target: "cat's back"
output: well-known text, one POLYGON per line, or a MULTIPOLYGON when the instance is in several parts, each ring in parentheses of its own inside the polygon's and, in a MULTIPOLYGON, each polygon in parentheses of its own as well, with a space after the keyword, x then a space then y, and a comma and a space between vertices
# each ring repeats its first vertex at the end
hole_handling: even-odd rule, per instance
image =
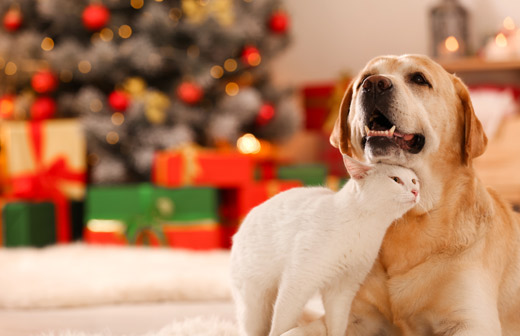
POLYGON ((235 241, 240 236, 247 236, 257 238, 271 236, 279 236, 283 234, 291 234, 301 226, 303 218, 308 218, 312 213, 322 209, 324 205, 330 205, 329 199, 334 195, 333 191, 324 187, 300 187, 290 189, 277 194, 261 204, 253 208, 244 219, 236 236, 235 241))
POLYGON ((331 189, 317 186, 315 187, 303 187, 293 188, 279 193, 253 209, 252 212, 268 213, 272 213, 278 216, 283 215, 295 216, 297 212, 306 209, 311 210, 319 204, 327 201, 334 193, 331 189))
POLYGON ((287 259, 291 256, 292 247, 296 236, 307 235, 316 225, 314 220, 317 212, 330 212, 322 208, 329 203, 335 193, 328 188, 320 187, 300 187, 281 192, 251 210, 242 222, 238 231, 234 236, 231 254, 233 273, 237 276, 247 274, 268 277, 267 273, 272 275, 280 272, 287 259))

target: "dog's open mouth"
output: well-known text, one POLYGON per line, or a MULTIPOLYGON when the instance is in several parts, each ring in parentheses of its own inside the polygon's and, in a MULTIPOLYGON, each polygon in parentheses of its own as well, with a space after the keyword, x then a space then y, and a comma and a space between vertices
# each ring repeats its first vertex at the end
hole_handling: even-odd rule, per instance
POLYGON ((424 135, 418 133, 412 134, 407 134, 399 131, 393 123, 378 110, 375 110, 370 116, 366 125, 365 126, 365 136, 362 143, 366 143, 371 137, 374 137, 386 139, 394 143, 400 148, 413 154, 419 153, 425 145, 425 139, 424 135))

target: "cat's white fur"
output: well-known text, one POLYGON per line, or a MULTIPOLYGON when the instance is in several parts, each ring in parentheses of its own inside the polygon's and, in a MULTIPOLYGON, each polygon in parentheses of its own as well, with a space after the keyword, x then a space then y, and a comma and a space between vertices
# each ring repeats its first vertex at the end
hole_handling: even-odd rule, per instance
POLYGON ((402 167, 379 164, 369 166, 345 156, 346 167, 352 177, 338 193, 323 187, 294 188, 277 195, 250 211, 233 240, 231 259, 232 292, 237 306, 237 314, 241 335, 254 336, 278 336, 295 327, 307 301, 319 290, 322 295, 328 336, 343 336, 346 330, 351 302, 376 258, 386 230, 394 220, 400 217, 418 202, 419 183, 413 171, 402 167), (399 177, 403 184, 394 181, 391 177, 399 177))

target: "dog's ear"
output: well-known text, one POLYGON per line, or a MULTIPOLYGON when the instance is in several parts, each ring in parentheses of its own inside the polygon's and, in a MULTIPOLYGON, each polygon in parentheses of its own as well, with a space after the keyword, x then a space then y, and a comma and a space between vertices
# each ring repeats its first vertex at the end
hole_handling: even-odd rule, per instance
POLYGON ((350 156, 351 152, 349 147, 349 143, 350 133, 348 125, 348 118, 353 92, 353 85, 354 81, 351 81, 344 95, 340 106, 339 113, 337 118, 332 132, 329 139, 330 143, 335 147, 339 149, 341 153, 346 154, 350 156))
POLYGON ((460 79, 454 76, 454 86, 462 105, 464 125, 464 136, 462 144, 462 160, 465 165, 469 165, 472 159, 477 157, 484 153, 487 145, 487 137, 478 118, 476 116, 471 101, 468 89, 462 82, 460 79))

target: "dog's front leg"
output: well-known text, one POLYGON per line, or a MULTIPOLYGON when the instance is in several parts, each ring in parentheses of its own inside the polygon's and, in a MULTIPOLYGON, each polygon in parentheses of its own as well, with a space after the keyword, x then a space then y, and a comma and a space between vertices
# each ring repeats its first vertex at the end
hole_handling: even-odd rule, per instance
POLYGON ((395 322, 401 328, 403 336, 428 335, 451 336, 502 336, 502 331, 497 304, 497 291, 496 286, 490 278, 489 269, 479 268, 468 268, 464 269, 464 265, 445 268, 451 270, 456 269, 461 270, 450 279, 444 278, 444 283, 431 293, 427 301, 423 302, 423 309, 417 310, 405 319, 396 318, 395 322))
POLYGON ((496 285, 491 278, 490 270, 483 267, 477 267, 464 270, 456 277, 453 282, 446 287, 443 300, 438 302, 434 309, 439 315, 435 320, 434 328, 435 335, 464 336, 481 336, 488 335, 501 336, 502 332, 497 303, 498 302, 496 285))

